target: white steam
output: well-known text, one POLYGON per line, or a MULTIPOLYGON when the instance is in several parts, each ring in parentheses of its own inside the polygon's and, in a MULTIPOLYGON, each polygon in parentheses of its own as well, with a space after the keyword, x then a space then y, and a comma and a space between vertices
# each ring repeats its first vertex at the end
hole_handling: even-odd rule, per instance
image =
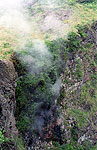
MULTIPOLYGON (((33 4, 37 1, 31 0, 27 0, 29 1, 23 0, 1 0, 0 3, 0 26, 2 26, 10 30, 12 30, 16 32, 17 36, 17 42, 15 47, 17 48, 15 50, 18 54, 19 52, 19 59, 27 65, 29 71, 34 73, 35 72, 39 72, 42 68, 46 67, 45 68, 51 64, 51 55, 46 46, 44 41, 39 38, 40 39, 36 38, 38 39, 31 38, 34 30, 34 34, 38 34, 35 30, 40 30, 34 27, 37 27, 34 25, 38 23, 34 22, 36 23, 32 22, 32 17, 31 19, 29 12, 28 14, 27 8, 28 6, 33 4), (34 43, 33 44, 29 46, 30 45, 26 42, 30 40, 30 43, 34 43), (25 55, 24 53, 23 51, 25 51, 25 55)), ((37 26, 38 28, 38 25, 37 26)))
MULTIPOLYGON (((50 29, 52 33, 52 34, 57 35, 58 33, 58 37, 64 33, 67 27, 60 19, 56 13, 55 10, 56 7, 60 7, 62 5, 59 5, 61 0, 0 0, 0 27, 3 27, 16 33, 16 42, 14 47, 17 54, 18 54, 19 58, 27 67, 28 72, 33 73, 31 74, 38 73, 44 69, 48 69, 51 65, 52 60, 52 56, 45 44, 45 43, 42 37, 41 39, 40 32, 42 35, 42 31, 45 35, 47 31, 48 34, 50 29), (38 1, 40 7, 38 11, 39 11, 41 7, 41 13, 36 13, 37 7, 35 8, 33 5, 38 1), (27 12, 29 12, 27 9, 28 5, 30 7, 31 5, 33 12, 34 15, 35 13, 35 16, 30 16, 32 15, 27 12)), ((41 133, 42 133, 42 129, 44 126, 46 118, 49 118, 51 115, 51 111, 47 110, 45 107, 45 111, 40 110, 41 112, 40 116, 35 117, 35 128, 41 133), (41 115, 42 116, 44 117, 42 119, 41 115)), ((59 97, 61 85, 61 79, 59 78, 52 87, 52 91, 55 98, 55 99, 59 97)), ((48 96, 45 97, 49 97, 49 93, 48 96)))
POLYGON ((57 80, 53 86, 52 89, 53 95, 57 96, 56 97, 56 98, 59 97, 60 93, 60 90, 62 86, 62 81, 60 77, 58 80, 57 78, 57 80))
POLYGON ((51 64, 52 56, 50 52, 49 52, 47 47, 46 46, 44 41, 42 40, 37 39, 33 40, 33 45, 30 46, 29 43, 26 47, 25 45, 25 49, 27 50, 26 56, 25 54, 25 50, 23 56, 21 53, 20 58, 25 64, 25 61, 29 72, 32 73, 38 73, 43 69, 47 69, 51 64))
POLYGON ((23 4, 24 4, 23 1, 24 0, 1 0, 0 3, 0 25, 1 25, 7 28, 14 29, 25 32, 26 33, 30 32, 30 25, 24 15, 24 11, 25 12, 23 4))
MULTIPOLYGON (((48 32, 46 31, 51 30, 56 33, 65 33, 65 30, 67 30, 67 25, 60 19, 60 15, 58 15, 59 11, 62 15, 62 12, 65 16, 65 10, 61 11, 61 9, 63 6, 62 0, 0 0, 0 25, 6 26, 8 28, 13 28, 25 32, 30 33, 33 27, 34 22, 32 22, 32 18, 30 18, 30 21, 28 21, 29 15, 27 12, 27 7, 31 8, 34 13, 34 17, 33 15, 34 21, 37 20, 38 20, 38 23, 37 23, 40 27, 40 31, 41 33, 41 28, 44 32, 48 32), (36 11, 38 11, 38 9, 41 10, 40 14, 36 11), (43 16, 45 16, 43 20, 42 21, 43 16), (36 4, 38 5, 33 5, 36 4)), ((67 0, 64 0, 64 6, 66 2, 67 4, 67 0)))
POLYGON ((68 30, 68 25, 63 23, 59 16, 56 12, 56 9, 60 8, 62 5, 61 0, 0 0, 0 27, 4 27, 8 29, 9 30, 11 30, 16 33, 16 41, 17 41, 14 46, 16 52, 26 51, 25 55, 21 54, 20 57, 21 60, 26 63, 30 72, 39 72, 36 70, 41 70, 43 66, 43 69, 51 65, 51 59, 52 57, 46 46, 44 40, 43 42, 44 35, 52 34, 55 38, 55 36, 59 37, 63 35, 64 36, 65 35, 65 31, 68 30), (29 39, 33 45, 32 47, 27 46, 26 44, 29 39), (31 8, 31 12, 29 12, 27 8, 31 8), (32 11, 34 15, 31 16, 31 15, 32 11), (41 12, 38 11, 41 10, 41 12))

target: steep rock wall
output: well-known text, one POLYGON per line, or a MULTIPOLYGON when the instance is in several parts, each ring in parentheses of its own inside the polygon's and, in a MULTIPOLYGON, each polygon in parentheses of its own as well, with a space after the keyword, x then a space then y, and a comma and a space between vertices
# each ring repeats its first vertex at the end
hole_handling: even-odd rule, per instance
POLYGON ((16 79, 16 74, 13 64, 10 62, 0 59, 0 130, 3 129, 5 129, 5 135, 8 137, 16 137, 18 136, 18 132, 16 126, 15 118, 14 117, 14 113, 16 105, 15 95, 16 79))

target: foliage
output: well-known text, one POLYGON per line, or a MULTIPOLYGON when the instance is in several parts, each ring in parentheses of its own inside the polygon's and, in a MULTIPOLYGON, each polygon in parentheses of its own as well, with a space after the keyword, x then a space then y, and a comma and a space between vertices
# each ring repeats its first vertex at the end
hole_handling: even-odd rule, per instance
POLYGON ((95 56, 95 62, 97 65, 97 53, 95 56))
POLYGON ((95 1, 96 0, 76 0, 77 2, 82 3, 91 3, 95 1))
POLYGON ((96 1, 94 0, 69 0, 69 3, 72 5, 76 4, 76 2, 83 4, 92 3, 96 1))
POLYGON ((53 150, 84 150, 84 149, 81 145, 77 145, 75 142, 73 145, 73 143, 61 145, 56 142, 52 143, 54 144, 53 148, 50 149, 53 150))
POLYGON ((92 102, 92 107, 94 107, 95 109, 96 105, 96 94, 97 90, 96 92, 97 84, 97 75, 96 74, 92 74, 94 75, 91 75, 91 78, 92 80, 87 82, 81 89, 80 100, 82 101, 86 100, 86 103, 90 102, 91 104, 92 102), (96 80, 93 80, 94 78, 96 80))
POLYGON ((78 49, 80 45, 80 39, 78 37, 76 33, 72 32, 68 35, 67 47, 69 52, 77 52, 78 49))
POLYGON ((4 43, 4 48, 9 48, 9 46, 10 48, 9 43, 4 43))
POLYGON ((82 64, 80 60, 78 59, 76 63, 76 70, 75 75, 77 75, 77 79, 81 79, 83 75, 82 64))
POLYGON ((8 141, 8 138, 5 138, 4 134, 5 132, 5 130, 1 130, 0 133, 0 144, 4 144, 3 143, 8 141))
MULTIPOLYGON (((53 142, 53 148, 52 146, 51 150, 95 150, 97 149, 97 145, 93 146, 89 146, 88 144, 88 146, 84 145, 83 147, 82 145, 75 143, 77 142, 72 141, 72 142, 68 144, 60 145, 59 143, 55 142, 53 142), (89 149, 87 149, 87 148, 88 148, 89 149)), ((85 144, 85 143, 84 142, 84 144, 85 144)))
MULTIPOLYGON (((52 88, 64 68, 61 66, 65 64, 64 58, 66 61, 66 58, 68 54, 66 50, 66 45, 65 40, 61 39, 54 41, 46 41, 46 44, 53 57, 52 64, 48 69, 44 71, 44 70, 38 74, 29 74, 25 71, 23 74, 23 76, 19 75, 21 76, 18 78, 16 90, 16 97, 17 103, 16 114, 15 112, 17 119, 17 126, 19 130, 19 131, 23 132, 29 128, 30 128, 31 122, 33 125, 33 121, 35 114, 36 111, 40 104, 44 102, 51 105, 52 102, 55 97, 55 92, 54 94, 52 88), (27 111, 26 116, 23 112, 27 111), (33 115, 30 115, 31 114, 33 115)), ((19 71, 22 65, 25 66, 22 64, 18 63, 20 67, 16 67, 18 71, 19 71)))
POLYGON ((17 149, 20 150, 25 150, 23 142, 21 137, 20 136, 16 139, 17 145, 17 149))
POLYGON ((20 134, 18 138, 11 139, 13 138, 6 140, 8 141, 3 142, 0 148, 2 148, 2 150, 11 150, 15 149, 20 150, 25 150, 23 142, 21 136, 20 138, 20 134))
POLYGON ((24 117, 23 114, 20 114, 19 116, 19 120, 17 122, 17 126, 19 131, 23 132, 22 133, 28 129, 30 125, 30 122, 29 117, 28 119, 25 115, 24 117))
MULTIPOLYGON (((16 117, 17 115, 17 126, 20 132, 24 133, 25 132, 33 126, 33 121, 38 109, 42 102, 49 103, 51 107, 54 96, 52 92, 52 87, 61 73, 65 73, 64 68, 67 58, 69 58, 69 54, 70 55, 76 56, 74 55, 79 52, 83 45, 82 44, 82 39, 84 42, 87 36, 86 32, 87 28, 87 26, 86 25, 83 29, 82 25, 77 27, 78 31, 78 34, 71 32, 68 36, 68 40, 60 39, 59 39, 52 41, 46 41, 46 46, 47 44, 48 49, 52 54, 53 58, 52 61, 52 65, 46 71, 42 70, 43 71, 38 74, 28 74, 24 72, 23 76, 20 76, 17 82, 16 94, 17 104, 16 117)), ((80 90, 80 94, 78 99, 75 103, 79 102, 78 106, 83 105, 84 100, 88 106, 88 101, 93 101, 92 105, 92 109, 90 109, 90 111, 94 111, 95 107, 95 96, 94 94, 93 99, 90 94, 91 89, 87 87, 91 87, 94 91, 94 79, 96 79, 96 74, 92 74, 91 76, 92 84, 85 84, 80 90)), ((81 128, 87 125, 87 121, 89 116, 89 112, 86 112, 86 111, 83 106, 83 109, 74 108, 70 110, 70 115, 76 118, 77 124, 79 128, 81 128)), ((85 150, 85 147, 79 146, 76 144, 72 143, 63 145, 59 145, 57 142, 52 148, 52 150, 60 150, 64 149, 69 150, 85 150)), ((77 81, 82 79, 83 75, 83 63, 81 59, 77 59, 76 62, 76 70, 77 71, 73 72, 75 77, 77 81)), ((58 100, 58 104, 61 105, 61 101, 65 96, 66 98, 66 92, 63 88, 60 93, 60 97, 58 100)), ((88 52, 89 48, 91 47, 91 43, 86 43, 85 51, 80 51, 83 53, 88 52)), ((72 137, 74 141, 76 138, 76 131, 73 127, 72 133, 72 137)), ((93 63, 92 64, 95 68, 96 64, 96 56, 95 54, 95 59, 93 63)), ((66 84, 68 84, 68 80, 64 79, 66 84)), ((90 56, 86 59, 90 60, 90 56)), ((67 101, 67 105, 70 103, 68 102, 67 101)), ((64 106, 66 107, 66 110, 68 106, 64 106)))
POLYGON ((78 30, 78 34, 82 37, 80 38, 84 38, 85 39, 87 35, 86 34, 87 29, 88 25, 83 25, 85 26, 81 25, 77 25, 76 28, 78 30))
POLYGON ((87 126, 87 119, 86 118, 88 117, 88 113, 82 110, 78 109, 73 109, 70 111, 70 115, 72 115, 76 118, 78 126, 81 127, 85 126, 86 124, 87 126))
POLYGON ((33 123, 33 119, 35 111, 40 103, 45 101, 47 103, 52 103, 52 92, 51 87, 52 89, 52 84, 51 80, 53 79, 50 79, 49 74, 45 73, 41 73, 37 76, 29 74, 25 74, 21 79, 21 76, 19 81, 18 79, 17 85, 18 83, 16 90, 16 96, 17 102, 16 115, 18 120, 17 122, 17 126, 19 130, 23 132, 23 131, 28 129, 31 124, 32 121, 33 123), (22 113, 26 111, 28 113, 24 114, 26 113, 22 113), (36 104, 37 102, 37 106, 36 104))

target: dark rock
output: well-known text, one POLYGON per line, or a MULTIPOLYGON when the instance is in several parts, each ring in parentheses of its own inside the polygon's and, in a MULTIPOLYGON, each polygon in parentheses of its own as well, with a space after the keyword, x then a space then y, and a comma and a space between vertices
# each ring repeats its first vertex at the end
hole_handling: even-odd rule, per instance
POLYGON ((5 136, 8 137, 14 138, 18 136, 18 131, 16 127, 16 124, 14 114, 15 109, 16 105, 15 94, 16 78, 16 74, 13 64, 10 62, 0 59, 0 129, 5 129, 5 136))

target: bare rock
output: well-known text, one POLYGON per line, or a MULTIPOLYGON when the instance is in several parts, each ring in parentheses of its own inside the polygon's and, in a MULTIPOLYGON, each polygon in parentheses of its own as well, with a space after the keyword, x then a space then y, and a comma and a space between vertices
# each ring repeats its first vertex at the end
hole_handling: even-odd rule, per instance
POLYGON ((13 64, 10 62, 0 59, 0 129, 3 129, 4 128, 6 132, 5 134, 8 138, 9 137, 13 138, 18 136, 18 131, 16 127, 16 123, 14 115, 14 113, 16 105, 15 93, 16 79, 16 74, 13 64))

